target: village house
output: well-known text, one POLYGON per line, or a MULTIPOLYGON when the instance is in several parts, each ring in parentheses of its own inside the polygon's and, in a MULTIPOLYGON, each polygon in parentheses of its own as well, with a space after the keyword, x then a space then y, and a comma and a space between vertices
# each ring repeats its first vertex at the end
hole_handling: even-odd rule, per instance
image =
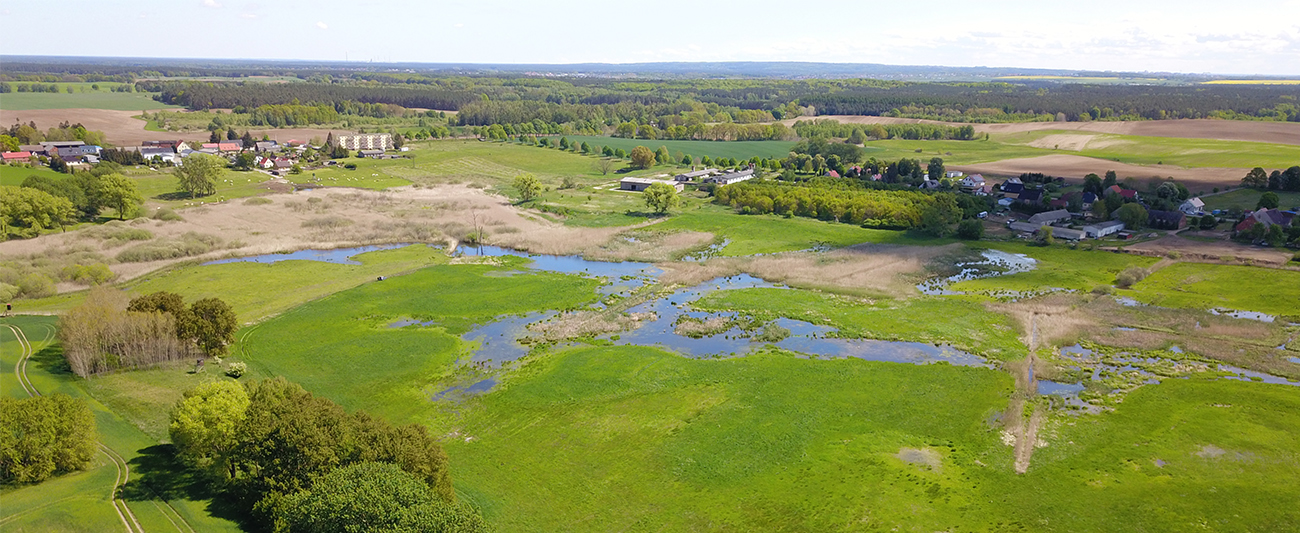
POLYGON ((746 169, 740 171, 713 177, 705 180, 708 183, 712 183, 723 186, 751 179, 754 177, 754 169, 746 169))
POLYGON ((965 174, 961 171, 945 171, 945 178, 958 178, 963 176, 965 174))
POLYGON ((641 192, 645 190, 651 185, 659 183, 668 185, 672 187, 678 192, 682 192, 685 187, 683 183, 670 180, 658 180, 650 178, 627 177, 620 180, 620 190, 634 191, 641 192))
POLYGON ((982 175, 978 174, 972 174, 961 179, 959 182, 960 188, 967 190, 972 190, 984 187, 986 183, 986 181, 982 175))
POLYGON ((1082 230, 1074 229, 1063 227, 1053 227, 1052 229, 1054 238, 1076 241, 1084 239, 1086 236, 1086 232, 1082 230))
POLYGON ((1025 190, 1024 185, 1018 181, 1013 182, 1009 180, 1000 184, 1000 189, 1004 194, 1011 195, 1019 194, 1025 190))
POLYGON ((1181 229, 1187 227, 1187 217, 1182 211, 1170 211, 1150 210, 1148 213, 1148 226, 1159 229, 1181 229))
POLYGON ((717 169, 707 168, 700 170, 695 170, 677 175, 673 178, 677 181, 684 182, 694 181, 698 178, 704 178, 712 175, 717 172, 717 169))
POLYGON ((384 155, 384 150, 374 149, 364 149, 358 151, 360 157, 367 158, 372 158, 377 159, 384 155))
POLYGON ((1017 197, 1019 202, 1035 205, 1043 204, 1043 190, 1039 189, 1027 189, 1020 191, 1017 197))
POLYGON ((1291 227, 1297 216, 1296 212, 1284 211, 1277 209, 1258 209, 1258 210, 1248 213, 1243 221, 1237 224, 1234 228, 1237 231, 1245 231, 1257 224, 1263 224, 1266 229, 1275 224, 1285 228, 1291 227))
POLYGON ((1198 197, 1193 197, 1185 201, 1179 206, 1178 210, 1189 216, 1198 216, 1204 214, 1203 209, 1205 205, 1203 201, 1198 197))
POLYGON ((23 151, 18 151, 14 152, 3 152, 3 161, 7 163, 12 162, 26 162, 32 156, 31 152, 23 151))
POLYGON ((1106 221, 1095 224, 1084 226, 1083 231, 1088 238, 1096 239, 1120 232, 1125 228, 1125 223, 1118 221, 1106 221))
POLYGON ((254 147, 255 151, 260 152, 273 152, 279 150, 279 145, 274 141, 259 141, 254 143, 254 147))
POLYGON ((1063 221, 1069 220, 1073 217, 1066 209, 1057 209, 1032 215, 1029 219, 1029 223, 1036 224, 1040 226, 1044 225, 1048 225, 1063 221))

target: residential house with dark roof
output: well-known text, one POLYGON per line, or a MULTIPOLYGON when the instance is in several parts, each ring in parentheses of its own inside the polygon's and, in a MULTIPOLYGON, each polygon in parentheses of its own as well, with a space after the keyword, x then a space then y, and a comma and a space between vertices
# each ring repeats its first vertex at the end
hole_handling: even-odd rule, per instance
POLYGON ((1009 195, 1014 194, 1018 194, 1025 190, 1023 184, 1018 182, 1013 183, 1008 181, 1001 184, 1001 191, 1004 193, 1009 195))
POLYGON ((1025 189, 1020 192, 1017 198, 1020 202, 1032 204, 1041 204, 1043 200, 1043 190, 1039 189, 1025 189))
POLYGON ((1065 209, 1058 209, 1050 211, 1035 214, 1028 219, 1031 224, 1046 225, 1068 220, 1072 219, 1072 215, 1065 209))
POLYGON ((1170 211, 1150 210, 1148 213, 1148 226, 1159 229, 1181 229, 1187 227, 1187 216, 1180 211, 1170 211))
POLYGON ((1263 224, 1265 228, 1275 224, 1285 228, 1291 227, 1297 217, 1297 213, 1290 211, 1284 211, 1277 209, 1258 209, 1258 210, 1248 213, 1243 221, 1237 224, 1234 228, 1237 231, 1245 231, 1257 224, 1263 224))

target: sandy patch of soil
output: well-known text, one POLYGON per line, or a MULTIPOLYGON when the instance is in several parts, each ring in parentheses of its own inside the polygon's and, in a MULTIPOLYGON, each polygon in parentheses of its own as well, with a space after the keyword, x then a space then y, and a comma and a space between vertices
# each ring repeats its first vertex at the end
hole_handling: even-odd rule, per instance
MULTIPOLYGON (((448 185, 428 188, 406 187, 383 192, 337 188, 323 188, 263 196, 272 202, 268 204, 251 204, 238 200, 179 210, 184 221, 168 222, 146 219, 132 220, 132 226, 152 231, 155 240, 178 238, 189 232, 219 236, 228 247, 195 257, 109 265, 122 282, 172 264, 193 259, 208 260, 231 256, 255 255, 309 248, 337 248, 379 243, 416 242, 446 244, 461 241, 478 224, 487 235, 486 242, 540 253, 579 254, 589 249, 600 250, 616 234, 629 228, 571 228, 512 206, 507 199, 469 187, 448 185)), ((57 253, 89 243, 81 231, 47 235, 34 239, 0 242, 0 257, 19 257, 57 253)), ((94 243, 99 254, 110 258, 137 242, 111 243, 94 243)), ((610 260, 622 259, 614 251, 604 250, 610 260)))
MULTIPOLYGON (((179 139, 190 141, 208 141, 208 132, 155 132, 145 130, 146 121, 132 117, 138 115, 141 111, 119 111, 96 109, 49 109, 17 111, 0 110, 0 124, 6 124, 36 122, 37 128, 43 131, 64 122, 83 124, 89 130, 103 131, 109 142, 116 146, 138 146, 145 140, 179 139)), ((326 138, 332 131, 335 135, 352 133, 346 130, 334 130, 313 128, 269 129, 248 129, 251 135, 259 139, 264 135, 281 142, 296 139, 306 142, 315 137, 326 138)))
MULTIPOLYGON (((1046 130, 1068 130, 1127 135, 1248 141, 1300 145, 1300 123, 1219 120, 1201 119, 1181 120, 1094 122, 1043 122, 1000 124, 970 124, 978 133, 1016 133, 1046 130)), ((780 121, 788 126, 799 120, 832 119, 843 123, 860 124, 890 124, 925 123, 960 126, 965 124, 916 119, 907 119, 886 117, 833 115, 834 116, 802 117, 780 121)))
POLYGON ((665 271, 659 278, 664 284, 694 285, 719 277, 748 273, 772 282, 807 288, 823 288, 862 294, 883 294, 906 297, 916 295, 915 278, 923 272, 927 263, 942 255, 952 252, 961 245, 935 246, 904 246, 873 244, 863 244, 823 253, 809 252, 795 252, 754 257, 738 257, 716 258, 700 263, 673 263, 657 265, 665 271))
POLYGON ((1114 170, 1121 178, 1132 177, 1139 179, 1172 177, 1195 190, 1227 185, 1239 185, 1241 179, 1249 170, 1242 168, 1187 168, 1165 165, 1137 165, 1075 155, 1054 154, 1037 157, 1008 159, 994 162, 968 165, 950 165, 948 169, 995 176, 1016 176, 1024 173, 1037 172, 1060 177, 1079 179, 1090 173, 1103 174, 1108 170, 1114 170))
POLYGON ((1028 145, 1038 148, 1064 150, 1071 151, 1083 151, 1096 137, 1095 135, 1077 134, 1051 134, 1035 140, 1028 145))
POLYGON ((633 330, 648 322, 655 321, 658 317, 654 312, 640 313, 614 313, 584 310, 564 313, 557 317, 547 321, 528 325, 529 330, 539 335, 532 340, 542 340, 554 342, 584 337, 590 337, 633 330))

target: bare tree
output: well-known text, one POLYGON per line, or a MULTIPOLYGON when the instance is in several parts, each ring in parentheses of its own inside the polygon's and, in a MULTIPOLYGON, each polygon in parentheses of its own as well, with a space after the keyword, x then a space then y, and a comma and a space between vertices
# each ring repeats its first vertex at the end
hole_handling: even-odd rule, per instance
POLYGON ((602 173, 602 175, 606 175, 613 169, 614 165, 614 161, 610 158, 599 158, 595 163, 596 169, 602 173))

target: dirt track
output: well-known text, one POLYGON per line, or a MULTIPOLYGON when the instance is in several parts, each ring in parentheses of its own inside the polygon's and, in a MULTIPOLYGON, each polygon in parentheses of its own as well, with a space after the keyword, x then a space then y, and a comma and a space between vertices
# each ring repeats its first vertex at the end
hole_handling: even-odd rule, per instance
MULTIPOLYGON (((979 133, 1015 133, 1044 130, 1068 130, 1127 135, 1248 141, 1300 145, 1300 123, 1196 119, 1192 120, 1090 122, 1042 122, 999 124, 971 124, 979 133)), ((832 119, 843 123, 870 124, 926 123, 958 126, 965 124, 916 119, 849 115, 830 115, 783 120, 783 124, 790 125, 799 120, 820 119, 832 119)))
MULTIPOLYGON (((139 115, 141 111, 116 111, 96 109, 50 109, 17 111, 0 110, 0 123, 6 127, 16 122, 26 123, 34 121, 42 131, 66 121, 70 123, 80 123, 90 130, 104 131, 110 143, 116 146, 137 146, 144 140, 180 139, 190 141, 207 141, 209 134, 205 132, 156 132, 144 130, 146 122, 132 117, 139 115)), ((272 129, 249 129, 250 134, 259 139, 265 134, 278 141, 299 140, 306 142, 315 137, 325 138, 331 131, 337 135, 351 133, 346 130, 333 130, 309 128, 272 129)))
POLYGON ((994 162, 966 165, 949 165, 947 169, 993 176, 1015 176, 1023 173, 1038 172, 1054 176, 1079 179, 1089 173, 1103 174, 1109 170, 1114 170, 1121 178, 1132 177, 1142 180, 1152 177, 1172 177, 1188 185, 1195 192, 1205 189, 1207 193, 1210 188, 1239 185, 1241 179, 1249 170, 1240 168, 1186 168, 1163 165, 1146 166, 1121 163, 1102 159, 1074 155, 1055 154, 1036 157, 1011 159, 994 162))

